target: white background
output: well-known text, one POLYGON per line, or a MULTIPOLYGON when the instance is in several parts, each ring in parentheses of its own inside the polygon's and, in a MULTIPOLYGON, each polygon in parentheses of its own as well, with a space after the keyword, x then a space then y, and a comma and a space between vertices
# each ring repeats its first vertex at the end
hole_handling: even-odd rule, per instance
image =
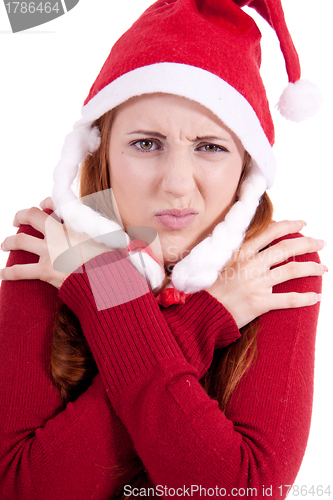
MULTIPOLYGON (((149 0, 80 0, 79 4, 67 14, 49 23, 21 33, 12 35, 4 4, 0 3, 0 138, 1 142, 0 211, 1 215, 0 240, 15 232, 11 224, 16 210, 39 204, 42 199, 51 194, 53 169, 59 158, 64 137, 79 117, 82 104, 113 44, 119 37, 153 1, 149 0)), ((323 298, 317 336, 316 359, 315 394, 312 427, 307 450, 296 484, 331 486, 333 497, 332 353, 332 327, 330 308, 333 295, 332 272, 332 155, 331 150, 333 138, 332 120, 332 0, 284 0, 284 6, 287 22, 301 60, 303 77, 312 80, 320 86, 325 102, 317 116, 301 124, 293 124, 280 117, 274 107, 287 81, 284 63, 275 34, 261 19, 256 18, 263 35, 263 62, 262 73, 271 105, 276 128, 276 141, 275 152, 278 163, 278 173, 274 188, 270 192, 275 208, 275 219, 304 219, 308 224, 303 233, 327 240, 328 245, 321 253, 321 259, 331 270, 324 278, 323 298)), ((0 267, 4 267, 8 255, 0 253, 0 267)))

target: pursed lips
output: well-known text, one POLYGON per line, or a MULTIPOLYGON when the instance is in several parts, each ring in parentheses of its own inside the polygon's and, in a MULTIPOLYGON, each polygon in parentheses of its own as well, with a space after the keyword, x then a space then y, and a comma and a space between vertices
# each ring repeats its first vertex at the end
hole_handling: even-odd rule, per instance
POLYGON ((185 228, 189 226, 194 220, 198 214, 196 210, 192 208, 186 208, 182 209, 167 209, 159 212, 155 214, 156 219, 163 225, 171 229, 180 230, 185 228))

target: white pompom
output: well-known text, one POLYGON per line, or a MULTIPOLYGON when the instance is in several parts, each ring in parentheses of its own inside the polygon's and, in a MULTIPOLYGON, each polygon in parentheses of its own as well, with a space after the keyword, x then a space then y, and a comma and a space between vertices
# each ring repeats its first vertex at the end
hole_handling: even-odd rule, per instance
POLYGON ((95 126, 91 129, 90 133, 88 145, 88 149, 90 153, 92 153, 96 151, 99 147, 101 142, 100 132, 98 127, 96 126, 95 126))
POLYGON ((294 83, 290 82, 283 92, 277 105, 278 110, 282 116, 294 122, 300 122, 316 114, 322 104, 323 100, 320 90, 315 84, 307 80, 299 80, 294 83))

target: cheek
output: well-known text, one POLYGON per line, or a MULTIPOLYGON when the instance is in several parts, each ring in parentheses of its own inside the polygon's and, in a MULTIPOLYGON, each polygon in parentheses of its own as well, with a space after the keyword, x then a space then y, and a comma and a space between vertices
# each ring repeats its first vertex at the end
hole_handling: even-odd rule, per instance
POLYGON ((123 151, 119 151, 118 153, 114 153, 110 154, 110 179, 112 188, 119 193, 128 193, 133 190, 135 193, 134 187, 137 175, 136 171, 131 167, 131 163, 126 157, 123 151))
POLYGON ((149 192, 150 186, 149 181, 144 174, 133 161, 133 159, 127 157, 121 152, 114 154, 110 155, 110 180, 112 189, 121 215, 126 221, 134 223, 138 221, 140 216, 144 213, 146 203, 150 196, 149 192))
POLYGON ((206 204, 208 204, 212 210, 215 210, 215 214, 222 213, 235 201, 238 185, 242 170, 242 166, 237 162, 222 172, 218 173, 210 178, 210 182, 205 191, 206 204))

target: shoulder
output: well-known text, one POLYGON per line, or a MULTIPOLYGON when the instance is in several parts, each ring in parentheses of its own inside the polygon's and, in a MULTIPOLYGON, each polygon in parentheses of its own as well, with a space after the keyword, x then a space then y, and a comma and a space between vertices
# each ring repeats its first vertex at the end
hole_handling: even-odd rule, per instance
MULTIPOLYGON (((311 253, 307 253, 299 255, 296 255, 292 257, 291 257, 282 263, 284 264, 293 261, 304 262, 309 261, 313 261, 320 264, 320 260, 318 252, 313 252, 311 253)), ((304 238, 304 235, 300 233, 291 233, 275 240, 268 246, 271 247, 281 242, 295 239, 300 238, 304 238)))
MULTIPOLYGON (((27 251, 21 250, 12 250, 9 255, 7 262, 6 267, 10 267, 17 264, 24 264, 37 263, 39 259, 37 255, 27 251)), ((30 225, 21 225, 18 230, 16 235, 23 234, 37 238, 44 239, 44 235, 40 232, 30 225)), ((44 210, 48 215, 52 215, 52 210, 46 209, 48 210, 44 210)))
MULTIPOLYGON (((273 287, 273 292, 281 293, 282 292, 311 292, 320 293, 322 288, 322 276, 314 276, 310 274, 303 277, 299 277, 278 284, 273 287)), ((296 262, 295 270, 295 274, 297 274, 297 268, 296 270, 297 263, 310 262, 321 263, 318 252, 311 252, 309 253, 295 254, 277 265, 272 267, 272 269, 276 269, 286 264, 296 262)), ((300 233, 292 233, 277 239, 272 242, 269 247, 285 242, 286 243, 291 240, 305 237, 300 233)), ((283 246, 280 250, 283 251, 283 246)))

